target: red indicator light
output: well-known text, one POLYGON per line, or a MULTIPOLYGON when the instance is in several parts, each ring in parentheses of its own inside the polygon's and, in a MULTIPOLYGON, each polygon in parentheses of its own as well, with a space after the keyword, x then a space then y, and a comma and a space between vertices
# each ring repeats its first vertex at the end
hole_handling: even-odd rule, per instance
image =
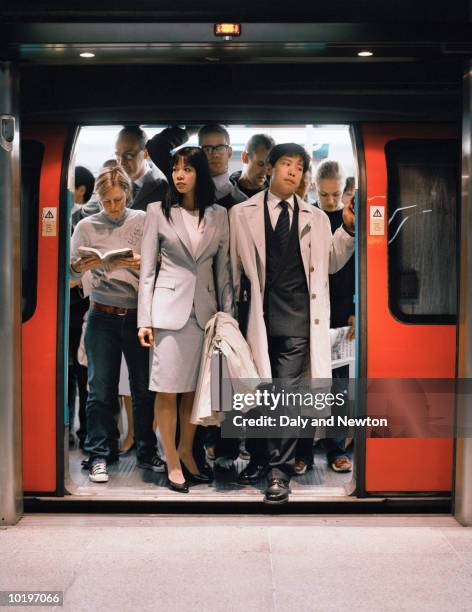
POLYGON ((216 23, 215 26, 214 32, 216 36, 241 36, 241 24, 233 23, 216 23))

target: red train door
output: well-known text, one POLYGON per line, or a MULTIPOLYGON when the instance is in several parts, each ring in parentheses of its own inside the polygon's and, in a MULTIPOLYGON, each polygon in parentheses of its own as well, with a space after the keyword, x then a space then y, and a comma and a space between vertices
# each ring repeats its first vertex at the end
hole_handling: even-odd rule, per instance
MULTIPOLYGON (((366 179, 366 317, 367 377, 382 379, 454 379, 456 363, 455 278, 456 256, 455 223, 459 193, 460 149, 459 135, 453 126, 421 125, 370 125, 362 125, 366 179), (399 248, 399 236, 403 241, 399 248)), ((371 438, 366 440, 365 493, 396 492, 446 492, 452 489, 453 438, 397 438, 371 438)))
POLYGON ((60 298, 64 285, 59 264, 65 257, 61 235, 65 230, 67 200, 61 192, 61 187, 67 184, 67 167, 63 163, 68 137, 68 127, 55 125, 25 126, 22 131, 23 162, 22 175, 22 198, 23 234, 29 242, 24 248, 31 251, 29 271, 23 266, 22 386, 23 402, 23 479, 25 492, 53 493, 62 491, 63 484, 62 405, 57 406, 57 398, 63 394, 64 377, 63 370, 63 330, 64 302, 60 298), (27 157, 32 165, 38 166, 39 172, 28 173, 28 169, 25 165, 27 157), (38 191, 35 181, 39 183, 39 199, 35 206, 31 203, 38 191))

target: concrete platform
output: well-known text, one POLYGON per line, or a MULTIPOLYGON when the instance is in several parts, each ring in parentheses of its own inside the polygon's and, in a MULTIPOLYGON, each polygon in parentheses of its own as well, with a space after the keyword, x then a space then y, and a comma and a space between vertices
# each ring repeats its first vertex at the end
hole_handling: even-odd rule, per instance
POLYGON ((0 529, 0 590, 64 590, 64 611, 129 611, 192 612, 197 610, 229 612, 250 611, 374 611, 472 611, 472 530, 458 525, 453 518, 441 516, 233 516, 26 515, 17 526, 0 529))

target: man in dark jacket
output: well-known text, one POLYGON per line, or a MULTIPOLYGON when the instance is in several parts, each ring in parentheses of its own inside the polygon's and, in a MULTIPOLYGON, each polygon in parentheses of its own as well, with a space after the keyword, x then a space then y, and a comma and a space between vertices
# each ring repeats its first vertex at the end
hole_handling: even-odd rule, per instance
POLYGON ((268 169, 267 159, 271 149, 275 146, 275 141, 271 136, 264 134, 254 134, 249 140, 241 156, 244 166, 243 170, 233 173, 230 177, 231 182, 237 184, 238 188, 246 195, 248 199, 260 191, 268 187, 267 173, 268 169))
POLYGON ((146 150, 149 157, 153 163, 165 176, 168 182, 171 182, 172 166, 172 151, 187 142, 192 132, 186 129, 183 129, 176 126, 172 126, 164 129, 146 142, 146 150))
POLYGON ((228 168, 230 159, 232 155, 232 148, 230 144, 230 139, 228 131, 222 125, 216 124, 208 124, 199 129, 198 138, 199 144, 207 156, 211 173, 216 189, 216 202, 227 209, 230 209, 234 204, 242 202, 247 199, 247 195, 242 191, 236 183, 230 180, 228 168))
MULTIPOLYGON (((123 168, 133 182, 132 199, 127 203, 128 207, 145 211, 149 203, 162 200, 167 192, 171 171, 171 151, 188 140, 187 131, 177 127, 167 128, 148 140, 147 134, 138 125, 126 126, 119 132, 116 144, 116 160, 123 168), (162 178, 158 178, 148 162, 149 158, 158 169, 162 178)), ((80 211, 75 213, 74 225, 81 219, 101 211, 97 200, 93 197, 80 211)))
POLYGON ((132 182, 132 199, 131 208, 145 211, 148 204, 152 202, 161 201, 167 192, 168 184, 166 180, 155 178, 147 161, 149 155, 146 146, 148 139, 147 135, 138 125, 126 126, 119 132, 115 148, 117 161, 121 165, 132 182))

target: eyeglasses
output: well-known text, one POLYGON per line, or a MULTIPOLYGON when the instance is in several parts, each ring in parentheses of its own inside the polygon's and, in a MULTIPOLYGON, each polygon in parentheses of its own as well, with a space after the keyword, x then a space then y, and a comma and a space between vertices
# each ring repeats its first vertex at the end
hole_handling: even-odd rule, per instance
POLYGON ((220 144, 218 145, 206 145, 201 147, 203 151, 204 151, 206 155, 212 155, 213 153, 217 153, 219 154, 224 153, 228 148, 229 150, 229 145, 227 144, 220 144))

